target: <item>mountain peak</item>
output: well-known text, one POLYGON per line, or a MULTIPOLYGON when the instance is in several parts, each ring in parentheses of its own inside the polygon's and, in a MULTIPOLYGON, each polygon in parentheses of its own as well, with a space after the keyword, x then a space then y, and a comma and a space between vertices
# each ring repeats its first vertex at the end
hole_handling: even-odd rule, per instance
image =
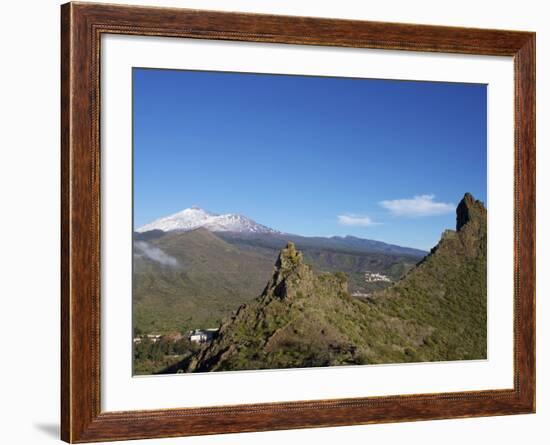
POLYGON ((278 233, 278 232, 266 226, 257 223, 251 219, 239 214, 218 214, 207 211, 195 205, 190 207, 171 215, 157 219, 152 222, 138 228, 135 232, 145 232, 153 230, 160 230, 165 232, 176 231, 187 231, 196 229, 201 227, 213 232, 229 232, 252 233, 278 233))
POLYGON ((272 296, 282 299, 286 299, 291 298, 305 286, 307 288, 311 286, 314 279, 313 271, 304 263, 302 253, 297 250, 293 242, 288 242, 287 246, 281 250, 275 264, 273 275, 263 292, 262 297, 268 299, 272 296))
POLYGON ((471 221, 478 221, 486 217, 486 210, 482 202, 474 198, 470 193, 466 193, 463 198, 460 202, 457 207, 456 214, 456 230, 458 231, 464 226, 471 221))
POLYGON ((303 257, 302 253, 297 250, 293 242, 288 242, 286 248, 282 249, 280 253, 275 266, 283 270, 291 270, 296 269, 299 265, 303 264, 303 257))
POLYGON ((220 327, 217 337, 184 367, 187 372, 197 372, 239 369, 242 363, 248 363, 247 369, 280 368, 335 364, 341 353, 352 356, 354 353, 339 326, 333 324, 333 320, 353 312, 356 304, 347 292, 347 282, 344 275, 327 273, 316 275, 303 261, 302 253, 298 251, 293 243, 289 242, 280 252, 272 277, 260 297, 252 302, 240 306, 231 318, 225 320, 220 327), (319 355, 311 351, 322 351, 319 355), (305 356, 297 352, 305 352, 305 356))
POLYGON ((487 212, 484 205, 481 201, 475 199, 470 193, 466 193, 458 205, 456 211, 456 231, 450 230, 446 230, 443 234, 441 239, 437 245, 433 247, 429 255, 421 261, 426 262, 435 254, 441 254, 442 252, 453 257, 462 256, 470 258, 476 257, 486 252, 487 232, 487 212))

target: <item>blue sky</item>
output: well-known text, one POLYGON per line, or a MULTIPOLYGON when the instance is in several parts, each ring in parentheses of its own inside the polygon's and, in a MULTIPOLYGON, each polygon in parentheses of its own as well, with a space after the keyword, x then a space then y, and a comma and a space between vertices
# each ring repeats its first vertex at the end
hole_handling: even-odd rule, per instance
POLYGON ((436 244, 443 230, 455 227, 455 207, 466 191, 486 202, 486 85, 360 79, 145 69, 133 68, 134 145, 134 227, 194 205, 216 213, 240 213, 280 231, 309 236, 352 235, 401 245, 427 249, 436 244))

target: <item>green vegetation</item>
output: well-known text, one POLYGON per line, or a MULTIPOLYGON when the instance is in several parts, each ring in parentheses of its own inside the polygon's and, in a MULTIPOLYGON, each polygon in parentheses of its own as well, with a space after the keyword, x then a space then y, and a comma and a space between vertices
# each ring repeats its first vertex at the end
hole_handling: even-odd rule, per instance
POLYGON ((349 295, 343 273, 315 273, 291 243, 280 253, 273 276, 259 298, 240 307, 236 313, 222 324, 218 337, 191 359, 180 365, 179 369, 188 372, 321 366, 380 363, 477 359, 486 359, 486 211, 482 204, 467 194, 457 209, 457 232, 447 231, 440 242, 424 260, 410 271, 396 284, 373 294, 366 300, 355 299, 349 295))
POLYGON ((273 268, 273 259, 253 252, 243 251, 225 242, 206 230, 199 229, 191 232, 169 233, 147 242, 178 260, 178 267, 169 267, 141 256, 134 256, 134 278, 133 317, 134 327, 145 333, 154 333, 165 334, 173 331, 184 332, 197 328, 217 327, 224 317, 230 314, 243 303, 254 299, 261 291, 273 268))
POLYGON ((304 261, 315 270, 321 272, 345 272, 348 276, 349 288, 350 292, 357 292, 368 293, 388 286, 383 283, 365 283, 364 271, 384 273, 394 281, 398 280, 427 253, 412 249, 382 246, 377 242, 367 240, 351 239, 313 238, 301 237, 293 235, 267 236, 254 236, 231 233, 218 233, 217 236, 242 250, 254 252, 269 256, 272 265, 281 249, 291 240, 303 254, 304 261))
MULTIPOLYGON (((140 235, 140 239, 159 249, 177 260, 177 267, 166 266, 140 255, 134 255, 134 276, 133 319, 134 327, 145 333, 165 334, 173 331, 186 332, 192 329, 219 326, 223 318, 231 315, 241 304, 252 301, 261 293, 273 271, 273 266, 286 237, 278 236, 268 236, 252 238, 235 234, 212 233, 204 229, 198 229, 193 231, 165 233, 158 231, 140 235)), ((316 240, 295 236, 304 247, 304 261, 319 272, 345 272, 348 276, 350 291, 370 292, 386 287, 389 283, 365 283, 364 270, 384 273, 394 280, 398 279, 422 257, 409 254, 385 253, 343 246, 323 245, 324 239, 316 240)))
POLYGON ((164 336, 155 342, 146 336, 134 338, 139 338, 138 342, 134 344, 134 375, 149 375, 158 373, 180 363, 198 352, 199 346, 190 342, 187 338, 181 338, 168 336, 164 336))

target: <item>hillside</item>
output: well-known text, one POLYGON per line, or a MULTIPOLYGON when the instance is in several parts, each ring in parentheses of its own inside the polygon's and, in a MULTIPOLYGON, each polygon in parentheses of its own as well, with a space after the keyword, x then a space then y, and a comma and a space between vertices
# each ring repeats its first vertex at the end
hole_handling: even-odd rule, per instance
POLYGON ((416 352, 419 359, 444 360, 486 358, 487 304, 487 212, 482 203, 467 193, 457 208, 457 231, 446 230, 438 244, 432 251, 414 270, 393 286, 379 293, 374 295, 374 301, 386 314, 405 319, 413 319, 422 324, 433 327, 433 332, 416 352))
POLYGON ((242 303, 254 299, 263 287, 272 267, 272 260, 264 255, 249 251, 242 251, 237 247, 227 243, 205 229, 199 229, 187 232, 158 233, 156 237, 143 241, 144 234, 135 242, 147 242, 149 248, 156 248, 178 262, 174 265, 163 263, 145 256, 136 248, 134 258, 134 293, 133 300, 134 328, 143 333, 165 333, 173 331, 184 332, 190 329, 215 326, 242 303))
POLYGON ((320 250, 331 250, 358 253, 375 253, 398 256, 421 257, 425 256, 427 252, 417 249, 399 246, 378 241, 360 238, 352 236, 312 237, 308 237, 285 233, 258 233, 236 232, 219 232, 218 236, 230 243, 245 246, 258 246, 279 251, 290 241, 292 242, 301 250, 315 249, 320 250))
POLYGON ((223 322, 217 338, 205 347, 192 359, 181 363, 180 368, 188 372, 321 366, 358 364, 475 359, 486 358, 486 211, 483 204, 467 193, 457 208, 457 231, 445 231, 441 240, 425 259, 406 274, 398 283, 372 295, 366 300, 359 300, 349 296, 345 273, 315 273, 304 261, 303 256, 291 242, 279 254, 272 277, 257 300, 241 306, 235 314, 223 322))
POLYGON ((280 250, 288 240, 284 237, 294 237, 304 252, 305 262, 318 272, 329 271, 342 271, 349 275, 351 292, 370 292, 388 284, 383 282, 365 283, 365 271, 386 273, 393 281, 399 279, 405 272, 422 258, 424 252, 411 250, 417 254, 394 254, 400 247, 382 244, 386 252, 371 246, 369 240, 362 240, 364 245, 348 246, 345 242, 323 238, 309 238, 278 234, 254 234, 249 236, 233 232, 212 232, 202 227, 188 231, 167 231, 155 230, 134 234, 134 326, 138 332, 148 333, 186 332, 190 329, 217 326, 223 318, 230 315, 242 304, 253 300, 259 295, 272 273, 273 265, 280 250))
POLYGON ((268 256, 271 260, 271 265, 276 260, 281 249, 291 242, 302 252, 305 263, 313 267, 317 272, 343 272, 347 274, 350 293, 356 292, 369 293, 384 287, 384 283, 366 283, 364 276, 366 271, 386 274, 392 281, 397 281, 427 253, 417 249, 407 248, 375 241, 352 237, 306 237, 288 234, 267 234, 224 232, 215 234, 227 242, 244 250, 253 251, 268 256))

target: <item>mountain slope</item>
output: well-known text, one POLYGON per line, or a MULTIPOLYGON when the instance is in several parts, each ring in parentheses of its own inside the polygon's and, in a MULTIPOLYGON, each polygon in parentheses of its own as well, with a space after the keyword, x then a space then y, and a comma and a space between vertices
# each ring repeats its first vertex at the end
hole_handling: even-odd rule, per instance
POLYGON ((266 226, 259 224, 252 220, 244 216, 235 214, 223 214, 221 215, 209 212, 197 207, 192 207, 181 211, 172 215, 160 218, 135 230, 140 233, 154 230, 171 231, 185 231, 203 228, 216 232, 225 232, 223 231, 254 233, 277 233, 276 231, 266 226))
MULTIPOLYGON (((178 250, 185 257, 187 253, 177 244, 186 240, 172 235, 185 232, 192 232, 198 229, 208 231, 237 249, 231 249, 231 259, 224 253, 223 258, 233 265, 242 263, 241 252, 249 270, 256 273, 251 282, 245 274, 235 280, 227 281, 223 265, 215 260, 211 271, 221 271, 218 279, 213 278, 211 288, 205 283, 200 286, 201 292, 192 293, 196 299, 201 293, 208 301, 206 306, 211 305, 212 295, 217 296, 227 294, 232 286, 233 294, 244 293, 241 301, 237 302, 237 297, 230 299, 231 304, 236 304, 230 311, 234 310, 240 304, 250 299, 250 282, 255 286, 268 279, 271 269, 264 260, 255 265, 249 263, 248 256, 262 257, 271 264, 275 261, 280 250, 291 240, 304 254, 305 262, 321 273, 341 271, 348 274, 350 291, 358 295, 365 295, 388 286, 388 282, 382 281, 373 282, 365 279, 365 273, 380 273, 395 282, 425 255, 424 251, 353 237, 306 237, 278 232, 240 215, 231 214, 221 215, 211 213, 197 207, 193 207, 155 221, 139 228, 134 234, 134 252, 139 261, 149 260, 158 263, 147 269, 141 268, 148 277, 137 275, 136 280, 138 286, 144 279, 148 281, 152 301, 157 293, 153 282, 159 283, 165 293, 169 286, 173 295, 178 294, 184 299, 188 299, 189 284, 178 278, 175 269, 192 273, 198 262, 180 261, 166 253, 165 248, 178 250), (173 267, 173 269, 159 268, 159 264, 173 267), (171 280, 165 275, 170 275, 176 278, 171 280)), ((167 323, 164 319, 159 323, 152 319, 163 310, 154 309, 148 319, 149 326, 141 322, 145 316, 137 318, 139 328, 147 331, 158 327, 177 329, 189 327, 189 323, 167 323)), ((199 317, 201 322, 210 323, 216 320, 220 311, 214 308, 215 317, 199 317)), ((196 244, 191 251, 200 255, 201 246, 196 244)), ((206 250, 214 248, 207 243, 206 250)), ((227 310, 230 305, 223 305, 227 310)))
MULTIPOLYGON (((216 326, 223 317, 228 316, 242 304, 252 300, 260 294, 271 274, 280 249, 286 242, 282 235, 274 234, 242 238, 242 234, 226 232, 211 232, 203 228, 193 230, 165 232, 158 230, 134 234, 134 326, 142 333, 163 333, 216 326)), ((305 262, 318 272, 341 271, 348 274, 351 292, 372 292, 389 283, 378 282, 370 283, 365 282, 365 271, 385 273, 394 280, 398 279, 422 257, 416 256, 387 254, 343 247, 326 247, 306 238, 304 253, 305 262)))
POLYGON ((486 358, 486 212, 483 204, 467 194, 457 208, 457 231, 446 231, 439 243, 426 258, 395 285, 374 294, 365 302, 349 297, 344 273, 315 275, 291 242, 281 251, 271 279, 258 299, 243 306, 221 325, 218 338, 201 350, 191 363, 181 364, 188 372, 321 366, 333 365, 474 359, 486 358))
POLYGON ((309 237, 283 233, 250 233, 220 232, 218 236, 230 243, 245 247, 245 246, 260 247, 279 251, 287 245, 288 241, 292 241, 299 250, 329 250, 353 253, 377 253, 390 255, 416 257, 417 258, 426 256, 427 252, 422 250, 395 245, 373 240, 359 238, 351 236, 339 237, 341 236, 325 237, 309 237))
POLYGON ((394 317, 413 319, 425 325, 433 326, 434 331, 417 351, 417 355, 422 359, 452 360, 486 358, 487 304, 487 217, 486 209, 480 201, 476 201, 470 194, 466 194, 457 209, 457 231, 448 230, 444 233, 440 242, 420 264, 395 285, 373 296, 379 307, 386 313, 394 317))
POLYGON ((287 234, 254 234, 226 232, 216 234, 223 240, 244 250, 258 252, 271 258, 272 263, 276 260, 279 253, 290 241, 303 253, 305 262, 319 272, 345 272, 348 276, 350 292, 368 293, 379 289, 383 283, 366 283, 365 278, 365 272, 383 273, 396 282, 407 271, 427 254, 423 251, 396 246, 380 242, 355 238, 357 242, 344 238, 305 237, 287 234))
POLYGON ((218 338, 191 363, 189 372, 222 370, 276 368, 329 364, 333 360, 332 352, 340 357, 348 347, 346 339, 327 317, 327 311, 354 314, 359 303, 348 296, 344 277, 329 274, 316 278, 310 267, 304 264, 302 255, 297 252, 293 244, 289 243, 279 256, 273 276, 259 299, 251 304, 241 306, 235 315, 221 326, 218 338))
POLYGON ((214 326, 243 303, 254 299, 262 289, 272 268, 272 259, 253 252, 245 251, 225 242, 212 233, 202 228, 192 231, 163 233, 154 238, 149 237, 145 242, 140 236, 136 237, 134 256, 134 287, 133 300, 134 326, 140 331, 146 333, 164 333, 172 331, 185 332, 190 329, 214 326), (176 265, 165 264, 144 255, 138 246, 138 242, 160 250, 165 255, 177 261, 176 265))

